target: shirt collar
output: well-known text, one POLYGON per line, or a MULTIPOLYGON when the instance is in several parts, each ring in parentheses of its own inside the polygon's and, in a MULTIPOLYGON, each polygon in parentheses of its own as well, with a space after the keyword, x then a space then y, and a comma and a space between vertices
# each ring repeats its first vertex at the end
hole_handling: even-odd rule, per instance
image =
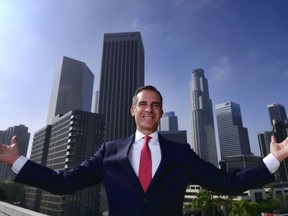
MULTIPOLYGON (((141 139, 145 136, 144 134, 137 130, 136 129, 135 138, 135 142, 139 141, 141 139)), ((148 136, 152 137, 153 140, 155 140, 155 142, 159 142, 158 135, 158 131, 156 131, 148 136)))

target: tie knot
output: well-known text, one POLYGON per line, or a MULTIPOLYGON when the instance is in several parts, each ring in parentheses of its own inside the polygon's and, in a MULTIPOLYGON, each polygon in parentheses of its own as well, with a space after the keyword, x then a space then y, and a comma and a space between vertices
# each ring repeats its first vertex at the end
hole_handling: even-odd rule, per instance
POLYGON ((147 143, 148 144, 150 139, 153 137, 146 135, 144 137, 144 143, 147 143))

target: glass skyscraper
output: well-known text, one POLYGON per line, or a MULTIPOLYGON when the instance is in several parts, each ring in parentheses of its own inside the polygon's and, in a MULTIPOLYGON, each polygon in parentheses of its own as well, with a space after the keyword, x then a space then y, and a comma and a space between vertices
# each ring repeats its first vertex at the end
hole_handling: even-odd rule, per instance
POLYGON ((53 122, 53 118, 58 115, 62 115, 72 110, 80 110, 90 112, 91 110, 92 99, 94 80, 94 76, 93 74, 84 62, 72 59, 64 56, 56 71, 51 96, 47 122, 50 124, 53 122))
POLYGON ((216 105, 216 116, 218 129, 220 149, 220 153, 222 161, 226 157, 236 155, 251 155, 251 152, 249 139, 248 132, 247 128, 243 127, 240 105, 230 101, 229 101, 216 105))
POLYGON ((107 140, 112 140, 126 137, 135 132, 136 128, 134 121, 130 113, 130 109, 132 102, 132 98, 134 93, 137 88, 144 85, 144 49, 140 32, 129 32, 125 33, 114 33, 104 34, 103 49, 102 57, 101 74, 99 94, 99 98, 98 113, 103 114, 107 123, 107 140))
POLYGON ((161 131, 178 131, 178 117, 176 116, 174 111, 170 111, 172 112, 165 112, 160 120, 159 129, 161 131))
POLYGON ((271 123, 272 126, 273 124, 273 120, 276 120, 276 122, 281 122, 283 123, 285 119, 287 119, 286 111, 284 106, 278 103, 272 103, 274 104, 270 104, 266 107, 268 107, 269 115, 271 123))
POLYGON ((192 140, 191 144, 194 150, 201 158, 209 162, 218 167, 217 151, 216 144, 214 125, 213 115, 212 108, 212 102, 209 97, 208 82, 204 75, 204 69, 196 69, 192 71, 192 78, 190 84, 190 106, 191 126, 192 134, 191 132, 192 140))

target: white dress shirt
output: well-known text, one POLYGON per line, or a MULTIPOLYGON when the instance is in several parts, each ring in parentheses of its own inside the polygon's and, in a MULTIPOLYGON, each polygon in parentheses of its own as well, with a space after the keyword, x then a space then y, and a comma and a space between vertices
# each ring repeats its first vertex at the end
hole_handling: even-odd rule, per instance
MULTIPOLYGON (((136 175, 138 176, 139 171, 140 157, 142 147, 144 143, 144 139, 143 139, 145 135, 141 133, 141 132, 137 130, 135 134, 135 139, 133 144, 132 145, 128 154, 128 158, 133 169, 136 175)), ((161 151, 158 137, 158 133, 157 131, 148 136, 152 137, 151 138, 148 143, 151 153, 153 152, 153 154, 151 154, 152 164, 152 177, 153 177, 160 163, 161 159, 161 151)))

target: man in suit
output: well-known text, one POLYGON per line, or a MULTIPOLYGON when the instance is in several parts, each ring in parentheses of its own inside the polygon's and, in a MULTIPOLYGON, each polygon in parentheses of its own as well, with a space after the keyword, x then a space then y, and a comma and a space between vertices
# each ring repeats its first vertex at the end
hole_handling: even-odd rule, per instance
POLYGON ((12 165, 12 169, 17 173, 15 181, 37 187, 59 195, 70 194, 78 190, 103 182, 107 194, 109 206, 109 215, 114 216, 160 216, 164 215, 175 216, 182 216, 182 207, 186 188, 188 183, 198 184, 209 190, 230 195, 238 194, 250 188, 258 187, 267 183, 274 181, 273 174, 279 167, 279 163, 288 156, 288 139, 278 144, 273 136, 270 147, 271 153, 260 162, 237 172, 225 173, 211 164, 200 159, 198 155, 191 149, 189 144, 178 143, 163 138, 157 131, 158 125, 163 113, 162 106, 162 97, 159 91, 153 86, 145 86, 136 90, 130 111, 136 122, 137 130, 134 134, 127 138, 103 143, 99 150, 89 159, 84 161, 79 165, 68 171, 56 171, 39 165, 25 158, 20 156, 16 138, 13 138, 11 146, 0 145, 0 160, 12 165), (143 180, 138 178, 142 172, 142 148, 144 144, 149 156, 145 160, 144 165, 149 164, 148 174, 144 174, 144 178, 151 176, 151 181, 147 178, 143 180), (148 147, 144 143, 143 139, 146 135, 150 136, 148 147), (146 181, 146 185, 141 185, 142 181, 146 181))

